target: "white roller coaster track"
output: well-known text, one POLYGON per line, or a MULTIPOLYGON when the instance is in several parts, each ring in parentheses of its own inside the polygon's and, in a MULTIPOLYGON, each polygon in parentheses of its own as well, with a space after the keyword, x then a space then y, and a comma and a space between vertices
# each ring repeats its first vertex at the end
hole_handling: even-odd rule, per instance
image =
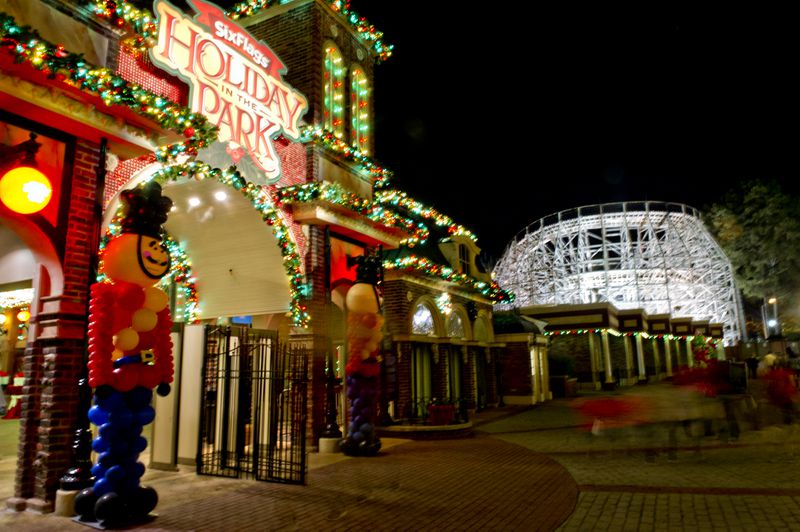
POLYGON ((735 284, 730 262, 703 224, 699 211, 686 205, 660 202, 627 202, 586 206, 559 212, 538 220, 519 233, 505 250, 495 269, 495 278, 502 287, 516 293, 516 299, 512 305, 502 305, 499 309, 542 304, 576 304, 608 301, 619 309, 643 308, 648 314, 670 313, 673 317, 687 317, 724 324, 725 344, 731 345, 741 339, 744 325, 739 292, 735 284))

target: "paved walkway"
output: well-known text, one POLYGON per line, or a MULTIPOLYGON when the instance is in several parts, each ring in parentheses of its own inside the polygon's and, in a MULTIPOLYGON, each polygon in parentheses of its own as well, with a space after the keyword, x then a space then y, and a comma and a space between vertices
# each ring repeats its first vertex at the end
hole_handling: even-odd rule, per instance
MULTIPOLYGON (((743 432, 735 439, 728 428, 720 401, 706 400, 669 384, 629 388, 611 397, 637 406, 638 410, 617 424, 613 418, 596 425, 581 415, 580 405, 593 398, 592 394, 576 400, 558 400, 532 408, 507 408, 486 412, 477 418, 477 437, 462 440, 418 441, 384 439, 385 451, 375 458, 352 459, 339 455, 312 455, 308 486, 292 486, 198 476, 188 469, 173 474, 149 470, 145 480, 159 491, 158 519, 138 529, 151 531, 222 530, 557 530, 800 530, 800 426, 778 424, 780 417, 759 399, 735 405, 743 432), (680 422, 685 418, 712 418, 711 424, 680 422)), ((85 526, 54 516, 22 514, 0 515, 0 527, 15 530, 86 530, 85 526)))
POLYGON ((754 403, 738 405, 742 431, 737 439, 732 438, 718 400, 708 400, 697 397, 699 412, 716 413, 707 436, 704 423, 674 424, 674 409, 686 398, 681 389, 666 384, 626 389, 620 397, 634 397, 653 408, 645 410, 650 422, 645 425, 600 430, 593 434, 575 407, 578 400, 562 400, 483 427, 493 437, 543 452, 563 465, 577 482, 580 494, 576 509, 559 530, 567 531, 618 530, 800 530, 800 426, 770 424, 780 417, 756 397, 759 408, 757 416, 753 412, 754 403))
MULTIPOLYGON (((577 486, 565 469, 544 455, 486 436, 450 441, 418 441, 397 443, 375 458, 346 459, 311 471, 307 487, 196 476, 193 472, 172 473, 149 472, 149 484, 159 491, 158 520, 140 529, 170 531, 209 530, 553 530, 572 513, 578 494, 577 486)), ((0 516, 0 525, 15 530, 86 530, 83 525, 53 516, 33 516, 23 513, 0 516)))

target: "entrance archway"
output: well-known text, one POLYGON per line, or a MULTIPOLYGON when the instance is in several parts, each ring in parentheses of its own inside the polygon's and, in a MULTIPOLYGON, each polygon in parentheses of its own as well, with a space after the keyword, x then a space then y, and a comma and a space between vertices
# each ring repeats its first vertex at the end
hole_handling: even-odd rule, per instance
MULTIPOLYGON (((172 199, 174 206, 164 227, 172 239, 179 244, 191 264, 191 276, 198 296, 197 324, 187 320, 175 329, 173 336, 175 364, 175 383, 171 396, 156 399, 155 406, 157 414, 151 439, 151 466, 174 467, 177 463, 194 464, 197 453, 206 383, 204 364, 209 363, 209 335, 219 323, 224 329, 230 324, 244 324, 244 331, 270 330, 283 337, 288 333, 292 296, 281 248, 271 226, 266 223, 261 212, 238 190, 215 179, 184 178, 162 183, 163 194, 172 199)), ((137 173, 122 189, 130 188, 151 177, 162 168, 154 164, 137 173)), ((118 193, 108 205, 104 225, 108 227, 118 207, 118 193)), ((242 407, 240 411, 260 411, 242 407)), ((218 355, 227 357, 227 351, 218 355)), ((175 316, 179 322, 183 316, 175 316)))

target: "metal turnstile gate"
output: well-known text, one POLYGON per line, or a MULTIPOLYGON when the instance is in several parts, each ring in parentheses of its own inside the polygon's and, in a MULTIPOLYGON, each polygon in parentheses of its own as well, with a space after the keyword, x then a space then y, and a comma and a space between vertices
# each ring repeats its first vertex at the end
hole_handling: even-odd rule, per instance
POLYGON ((233 326, 225 327, 207 326, 203 369, 202 400, 197 466, 199 474, 300 484, 304 483, 307 468, 305 442, 308 354, 303 350, 294 348, 290 350, 278 343, 276 332, 233 326))

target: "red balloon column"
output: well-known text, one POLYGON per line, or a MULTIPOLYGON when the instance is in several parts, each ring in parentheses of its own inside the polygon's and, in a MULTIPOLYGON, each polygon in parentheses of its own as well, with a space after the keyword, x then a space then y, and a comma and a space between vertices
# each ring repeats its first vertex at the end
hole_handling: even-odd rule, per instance
POLYGON ((356 284, 351 287, 346 297, 347 319, 348 361, 346 368, 347 393, 350 404, 350 421, 348 437, 341 442, 341 448, 344 453, 351 456, 375 456, 381 448, 381 442, 375 431, 375 426, 380 388, 380 363, 377 357, 379 346, 383 335, 382 331, 383 319, 376 287, 380 262, 379 257, 367 256, 357 258, 358 263, 356 284))
POLYGON ((141 434, 143 427, 153 421, 155 412, 151 405, 153 387, 162 396, 168 395, 173 377, 172 344, 170 334, 172 323, 166 294, 154 285, 170 271, 170 257, 161 237, 161 226, 166 220, 173 201, 161 195, 161 186, 151 181, 141 188, 123 191, 121 197, 126 209, 121 234, 110 241, 103 255, 103 270, 109 280, 91 286, 89 326, 89 384, 95 389, 94 404, 89 411, 89 420, 99 427, 99 434, 92 442, 92 449, 99 454, 92 470, 94 484, 76 496, 75 509, 83 521, 100 521, 104 525, 124 524, 143 518, 156 506, 158 498, 154 489, 139 485, 146 466, 136 460, 148 444, 141 434))

